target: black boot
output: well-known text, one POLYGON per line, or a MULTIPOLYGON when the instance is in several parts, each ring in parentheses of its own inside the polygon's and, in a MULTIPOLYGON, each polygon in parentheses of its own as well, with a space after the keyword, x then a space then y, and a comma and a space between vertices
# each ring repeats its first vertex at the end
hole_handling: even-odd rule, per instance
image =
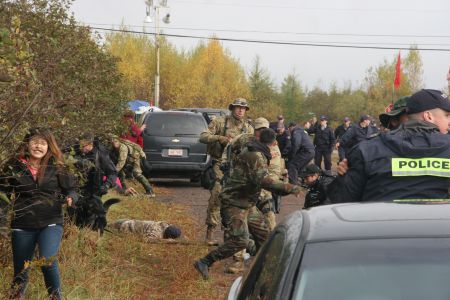
POLYGON ((207 257, 209 256, 207 256, 199 260, 195 261, 193 265, 196 270, 201 274, 204 280, 208 280, 209 278, 209 268, 212 264, 207 257))

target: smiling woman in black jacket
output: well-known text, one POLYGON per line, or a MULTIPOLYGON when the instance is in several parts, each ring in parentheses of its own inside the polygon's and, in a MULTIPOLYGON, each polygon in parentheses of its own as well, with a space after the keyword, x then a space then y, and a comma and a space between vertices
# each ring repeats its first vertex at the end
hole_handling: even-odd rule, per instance
POLYGON ((23 298, 28 279, 28 262, 33 260, 34 250, 38 245, 39 257, 48 260, 42 269, 47 290, 52 299, 61 299, 61 286, 57 262, 55 258, 58 252, 61 240, 63 219, 62 204, 67 203, 70 207, 77 199, 73 177, 69 174, 64 165, 61 152, 52 133, 45 129, 31 129, 14 157, 8 165, 2 177, 6 178, 1 183, 0 189, 13 199, 13 216, 11 225, 12 233, 12 247, 14 267, 13 292, 13 297, 23 298))

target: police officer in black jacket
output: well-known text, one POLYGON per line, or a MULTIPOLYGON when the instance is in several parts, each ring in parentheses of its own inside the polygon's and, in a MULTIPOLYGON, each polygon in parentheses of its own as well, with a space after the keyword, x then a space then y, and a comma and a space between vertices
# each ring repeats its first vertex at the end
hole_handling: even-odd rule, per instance
POLYGON ((448 189, 450 185, 450 136, 447 131, 450 124, 450 101, 446 95, 436 90, 421 90, 407 99, 407 110, 409 120, 402 124, 396 129, 360 143, 352 149, 348 156, 349 171, 343 176, 339 176, 332 184, 332 191, 329 196, 332 202, 385 201, 400 199, 435 199, 448 198, 448 189))
POLYGON ((334 134, 336 139, 336 148, 338 149, 339 161, 340 163, 345 157, 345 152, 344 147, 341 147, 340 144, 340 138, 347 132, 350 127, 351 122, 350 119, 351 118, 345 117, 343 121, 343 124, 339 125, 335 130, 334 134))
POLYGON ((291 138, 291 144, 290 151, 288 155, 288 170, 289 182, 292 184, 298 184, 298 173, 311 161, 314 156, 314 147, 309 136, 306 131, 295 123, 291 122, 288 127, 290 132, 291 138))
POLYGON ((346 152, 350 151, 350 149, 360 142, 369 139, 377 133, 376 127, 370 125, 371 121, 370 116, 366 115, 362 115, 360 118, 359 123, 352 126, 350 128, 339 140, 339 147, 343 147, 346 152))
POLYGON ((327 173, 331 172, 331 156, 335 142, 335 137, 332 129, 328 125, 328 116, 320 116, 320 122, 315 124, 310 130, 309 133, 315 135, 314 138, 315 153, 314 162, 321 169, 322 157, 324 160, 325 169, 327 173))

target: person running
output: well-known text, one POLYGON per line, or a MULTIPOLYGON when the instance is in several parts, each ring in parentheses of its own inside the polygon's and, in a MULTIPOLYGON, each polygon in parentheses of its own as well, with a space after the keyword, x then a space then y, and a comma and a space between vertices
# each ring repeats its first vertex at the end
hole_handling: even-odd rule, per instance
POLYGON ((57 256, 60 246, 63 230, 63 219, 62 204, 74 205, 78 198, 75 188, 75 180, 65 167, 62 154, 53 135, 48 129, 34 128, 29 131, 13 158, 7 165, 6 171, 2 175, 1 190, 14 199, 13 204, 13 218, 11 224, 12 233, 11 237, 14 271, 12 287, 12 298, 23 298, 28 281, 29 267, 35 253, 35 247, 39 249, 39 258, 46 262, 41 268, 48 293, 52 299, 62 299, 61 290, 61 282, 57 260, 57 256))
POLYGON ((268 169, 271 156, 269 146, 275 141, 276 135, 274 131, 268 128, 262 130, 258 140, 254 140, 249 142, 244 150, 238 155, 232 169, 230 178, 226 183, 220 195, 222 222, 225 228, 225 240, 223 244, 205 256, 194 262, 194 267, 205 279, 209 278, 208 268, 215 262, 232 256, 239 251, 246 249, 251 254, 255 254, 267 238, 269 233, 269 229, 261 212, 256 208, 256 204, 261 193, 262 188, 285 195, 290 194, 299 194, 301 190, 300 186, 286 184, 282 181, 270 177, 268 169), (250 239, 250 233, 253 237, 253 240, 250 239))

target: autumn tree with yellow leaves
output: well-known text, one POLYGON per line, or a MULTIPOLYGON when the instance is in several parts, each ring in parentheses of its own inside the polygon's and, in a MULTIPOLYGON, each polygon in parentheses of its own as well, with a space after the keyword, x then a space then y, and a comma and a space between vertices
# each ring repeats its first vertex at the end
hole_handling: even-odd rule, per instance
MULTIPOLYGON (((213 38, 204 43, 200 43, 196 48, 189 52, 179 51, 163 37, 160 40, 160 57, 161 95, 160 106, 164 109, 182 107, 226 107, 232 98, 249 97, 249 91, 244 72, 238 61, 227 52, 218 41, 213 38)), ((130 99, 134 98, 141 99, 153 99, 154 77, 156 72, 155 63, 155 51, 154 40, 142 35, 134 35, 126 33, 115 33, 107 36, 106 47, 111 54, 119 58, 118 66, 124 77, 130 99)))

